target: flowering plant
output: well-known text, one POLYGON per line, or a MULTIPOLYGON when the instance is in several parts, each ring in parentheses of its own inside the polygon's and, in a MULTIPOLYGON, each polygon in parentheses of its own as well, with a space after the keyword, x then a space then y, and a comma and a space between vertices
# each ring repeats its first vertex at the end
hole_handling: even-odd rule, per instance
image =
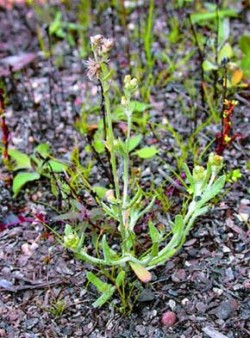
POLYGON ((94 58, 87 62, 89 78, 97 80, 100 84, 103 101, 102 105, 104 124, 104 143, 107 151, 112 173, 112 189, 108 190, 103 198, 96 201, 108 219, 112 219, 115 226, 115 232, 119 239, 114 239, 113 234, 105 233, 105 230, 101 230, 98 237, 90 248, 86 237, 92 234, 86 230, 88 226, 85 222, 80 232, 67 223, 65 228, 64 241, 64 246, 75 254, 76 258, 90 263, 98 267, 111 283, 102 280, 92 272, 87 272, 87 278, 101 292, 101 296, 93 303, 95 307, 101 306, 109 300, 117 290, 121 298, 123 310, 130 305, 126 287, 129 283, 124 277, 132 270, 142 283, 148 283, 152 278, 151 269, 163 264, 181 248, 196 219, 208 211, 208 202, 222 190, 225 182, 225 176, 217 176, 223 165, 223 159, 218 155, 210 154, 206 168, 196 165, 191 173, 185 164, 184 169, 186 175, 188 191, 191 199, 185 215, 179 214, 175 216, 174 221, 169 224, 169 228, 158 228, 150 220, 147 225, 147 230, 151 245, 141 252, 137 247, 138 237, 135 228, 140 219, 154 207, 155 197, 148 201, 144 198, 143 188, 138 183, 130 180, 130 162, 132 118, 134 107, 131 99, 138 87, 138 81, 129 75, 125 76, 123 92, 121 99, 121 106, 127 119, 126 138, 122 140, 116 137, 113 129, 110 99, 110 79, 113 71, 109 69, 108 54, 113 45, 113 41, 98 35, 91 38, 91 42, 94 58))

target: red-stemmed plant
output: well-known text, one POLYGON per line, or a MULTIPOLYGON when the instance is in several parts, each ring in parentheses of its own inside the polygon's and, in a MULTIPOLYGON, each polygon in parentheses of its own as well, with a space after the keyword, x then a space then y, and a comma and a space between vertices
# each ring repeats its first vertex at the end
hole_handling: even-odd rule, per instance
POLYGON ((216 147, 215 151, 217 155, 223 155, 225 149, 235 140, 240 137, 241 137, 241 134, 237 133, 236 134, 232 134, 232 122, 231 120, 233 115, 234 109, 238 102, 234 100, 229 100, 225 99, 223 103, 223 112, 222 121, 221 132, 217 133, 216 136, 216 147))

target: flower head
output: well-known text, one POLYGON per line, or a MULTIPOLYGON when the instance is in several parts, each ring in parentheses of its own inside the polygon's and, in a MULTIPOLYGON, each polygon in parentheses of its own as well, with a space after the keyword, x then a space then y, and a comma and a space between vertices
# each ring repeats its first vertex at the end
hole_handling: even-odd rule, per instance
POLYGON ((91 58, 90 57, 86 63, 87 69, 87 75, 90 80, 98 79, 101 71, 101 68, 100 63, 91 58))

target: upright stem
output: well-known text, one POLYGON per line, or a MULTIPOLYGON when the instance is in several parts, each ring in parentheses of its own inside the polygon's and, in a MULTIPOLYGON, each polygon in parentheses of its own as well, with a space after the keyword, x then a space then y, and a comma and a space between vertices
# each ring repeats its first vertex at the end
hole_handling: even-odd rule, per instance
POLYGON ((112 122, 111 107, 110 105, 109 92, 110 87, 107 79, 104 79, 107 77, 108 73, 108 68, 106 64, 102 62, 102 75, 100 78, 100 82, 102 87, 105 104, 107 128, 106 133, 107 137, 106 141, 107 143, 106 145, 109 151, 110 155, 110 159, 112 170, 113 177, 114 181, 114 187, 115 191, 116 199, 120 200, 119 178, 118 179, 116 160, 114 149, 114 138, 112 122))

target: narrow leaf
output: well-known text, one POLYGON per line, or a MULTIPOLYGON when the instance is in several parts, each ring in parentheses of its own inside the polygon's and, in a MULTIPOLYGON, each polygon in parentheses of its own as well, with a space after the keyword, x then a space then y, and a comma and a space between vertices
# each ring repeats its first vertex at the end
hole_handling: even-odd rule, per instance
POLYGON ((116 279, 116 286, 119 287, 120 287, 123 282, 124 282, 125 276, 125 271, 123 270, 121 270, 117 276, 116 279))
POLYGON ((110 286, 110 288, 97 299, 92 305, 96 308, 96 307, 100 307, 102 306, 111 298, 115 291, 115 287, 110 286))
POLYGON ((98 289, 98 291, 103 293, 109 290, 110 286, 108 283, 104 282, 91 272, 87 272, 86 275, 87 279, 98 289))
POLYGON ((220 177, 212 184, 212 186, 207 189, 202 195, 202 197, 199 205, 203 205, 210 200, 216 196, 223 188, 225 184, 226 176, 224 175, 220 177))
POLYGON ((161 238, 161 235, 157 229, 151 221, 150 221, 148 225, 149 227, 149 232, 151 239, 153 243, 157 243, 161 238))

